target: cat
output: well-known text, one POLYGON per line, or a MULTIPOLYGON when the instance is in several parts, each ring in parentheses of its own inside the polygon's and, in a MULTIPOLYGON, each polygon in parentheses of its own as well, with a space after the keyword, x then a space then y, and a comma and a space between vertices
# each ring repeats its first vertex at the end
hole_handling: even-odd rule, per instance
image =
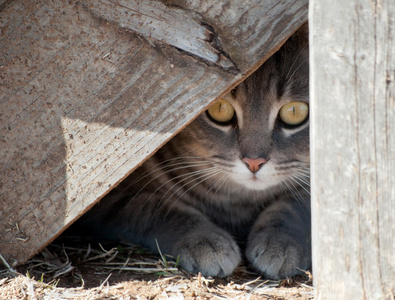
POLYGON ((213 104, 105 197, 74 225, 78 233, 82 231, 99 239, 109 239, 139 244, 155 252, 160 248, 161 252, 180 258, 180 266, 192 274, 200 272, 205 276, 224 277, 230 275, 241 261, 243 254, 253 268, 268 278, 275 279, 291 277, 311 267, 309 169, 309 78, 307 29, 305 25, 286 41, 284 45, 256 71, 234 89, 213 104))

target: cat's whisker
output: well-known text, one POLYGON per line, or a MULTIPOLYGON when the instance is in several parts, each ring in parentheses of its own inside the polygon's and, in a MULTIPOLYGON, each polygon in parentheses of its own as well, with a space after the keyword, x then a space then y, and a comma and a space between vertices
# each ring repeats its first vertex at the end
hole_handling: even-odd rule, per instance
MULTIPOLYGON (((175 199, 174 199, 172 204, 170 206, 166 215, 168 214, 177 201, 181 198, 192 189, 203 182, 209 179, 222 173, 222 171, 217 169, 218 170, 211 171, 197 177, 196 177, 189 181, 185 183, 176 190, 164 201, 163 200, 163 196, 159 202, 163 202, 161 206, 164 206, 165 204, 166 203, 172 199, 172 197, 185 187, 190 184, 198 180, 198 182, 194 184, 186 190, 179 196, 175 199)), ((185 180, 186 179, 182 180, 185 181, 185 180)))
MULTIPOLYGON (((171 162, 179 160, 183 161, 183 158, 181 157, 175 157, 171 158, 158 162, 153 166, 149 168, 144 172, 142 173, 140 177, 142 177, 148 174, 151 174, 152 170, 163 165, 167 165, 170 161, 171 162)), ((185 154, 193 152, 191 150, 185 154)), ((139 178, 136 179, 139 180, 139 178)))
MULTIPOLYGON (((133 185, 148 177, 149 177, 154 173, 158 173, 158 171, 160 171, 177 166, 185 165, 186 167, 191 166, 189 167, 199 166, 199 164, 204 165, 210 164, 211 163, 207 160, 202 160, 202 158, 198 157, 191 157, 187 159, 199 159, 202 161, 197 161, 192 163, 188 161, 184 160, 187 158, 178 158, 173 160, 178 160, 181 162, 177 162, 170 164, 167 163, 171 160, 166 161, 166 163, 161 163, 156 165, 152 167, 147 171, 142 174, 139 178, 131 183, 133 185)), ((168 170, 171 171, 173 170, 168 170)))
MULTIPOLYGON (((214 171, 218 169, 215 167, 211 167, 202 170, 198 170, 196 171, 190 172, 173 177, 159 186, 153 193, 152 195, 156 194, 162 187, 166 186, 173 181, 177 182, 176 183, 185 181, 192 177, 196 176, 194 175, 204 174, 208 172, 214 171)), ((163 198, 168 193, 170 189, 161 197, 163 198)))
MULTIPOLYGON (((198 178, 201 176, 204 176, 205 174, 218 171, 218 168, 216 167, 212 167, 204 169, 186 173, 173 178, 174 179, 181 179, 176 181, 178 182, 176 183, 180 183, 185 181, 196 176, 196 175, 200 175, 198 178)), ((164 197, 167 193, 163 195, 164 197)))
POLYGON ((309 195, 310 193, 310 182, 305 180, 305 179, 298 176, 294 176, 293 178, 297 181, 298 181, 299 185, 302 187, 306 187, 306 190, 307 188, 309 195))
MULTIPOLYGON (((192 168, 206 166, 211 164, 208 162, 203 162, 196 164, 192 164, 185 162, 186 163, 182 163, 183 166, 180 166, 176 168, 172 168, 168 170, 164 171, 165 169, 163 168, 159 170, 156 170, 157 175, 153 177, 149 176, 155 172, 153 172, 144 177, 148 177, 151 178, 140 190, 135 194, 136 196, 146 187, 152 182, 156 181, 158 178, 162 177, 167 174, 173 172, 185 169, 189 169, 192 168)), ((181 165, 182 164, 181 163, 177 164, 173 164, 173 167, 177 165, 181 165)), ((173 177, 172 179, 179 178, 177 177, 173 177)))
POLYGON ((306 177, 310 177, 311 172, 310 171, 299 168, 297 168, 298 175, 299 174, 303 175, 302 174, 306 177))
POLYGON ((295 199, 299 201, 300 196, 301 198, 300 192, 298 196, 294 191, 294 190, 298 191, 297 190, 293 185, 292 183, 292 186, 289 186, 286 179, 285 179, 281 181, 285 184, 284 190, 287 191, 291 192, 291 193, 295 199))
MULTIPOLYGON (((150 180, 136 193, 133 198, 136 198, 148 186, 153 182, 157 181, 158 178, 162 177, 167 174, 185 169, 190 169, 212 165, 218 164, 217 162, 208 160, 206 158, 197 156, 183 156, 167 160, 159 165, 163 166, 160 168, 156 168, 159 164, 150 169, 150 171, 143 173, 147 175, 138 178, 137 182, 145 178, 150 178, 150 180), (152 177, 152 173, 158 173, 158 175, 152 177), (187 160, 197 160, 192 162, 187 160), (167 164, 172 161, 175 163, 167 164)), ((159 190, 173 181, 176 181, 181 178, 180 182, 187 180, 192 177, 201 173, 204 173, 215 169, 215 165, 214 167, 207 168, 173 177, 169 180, 160 185, 151 195, 148 199, 145 200, 145 204, 141 206, 140 210, 136 212, 138 214, 141 210, 152 198, 159 190)), ((168 193, 170 189, 162 196, 162 199, 168 193)))
POLYGON ((312 177, 311 176, 310 177, 311 173, 307 171, 302 170, 298 168, 298 169, 295 170, 297 174, 298 174, 304 177, 308 178, 312 177))
POLYGON ((226 181, 227 177, 225 173, 223 176, 214 183, 213 183, 211 187, 205 194, 203 198, 205 198, 213 189, 214 191, 214 195, 216 195, 226 181))
MULTIPOLYGON (((309 191, 302 185, 308 185, 309 188, 310 184, 306 181, 305 180, 301 181, 301 179, 294 175, 294 173, 291 173, 287 175, 287 179, 284 179, 283 181, 287 186, 287 188, 291 191, 295 198, 304 200, 303 199, 305 198, 301 195, 300 190, 300 188, 304 189, 306 192, 310 194, 309 191), (299 178, 300 182, 295 179, 295 178, 299 178), (287 183, 288 181, 288 185, 287 183), (296 187, 295 185, 296 183, 296 187)), ((297 171, 296 171, 297 173, 299 172, 297 171)))
POLYGON ((292 177, 300 183, 300 184, 306 186, 309 190, 310 188, 310 184, 309 180, 306 180, 305 178, 298 176, 297 176, 292 177))
POLYGON ((140 175, 143 176, 150 172, 154 169, 161 166, 165 165, 165 166, 172 162, 177 161, 181 161, 181 162, 189 160, 198 159, 200 160, 205 159, 200 156, 186 156, 194 151, 190 150, 188 151, 186 151, 183 156, 179 156, 166 159, 161 159, 163 158, 158 159, 153 166, 147 169, 146 170, 145 172, 140 175))
POLYGON ((307 171, 310 171, 310 164, 309 164, 305 166, 301 165, 300 168, 307 171))
POLYGON ((309 181, 310 177, 310 173, 306 174, 308 173, 304 173, 299 170, 295 172, 300 176, 308 179, 309 181))
POLYGON ((310 191, 307 189, 305 187, 302 183, 297 180, 299 178, 297 177, 291 176, 290 179, 291 180, 295 182, 299 186, 310 195, 310 191))
POLYGON ((305 50, 305 48, 301 48, 298 53, 295 57, 293 62, 291 66, 288 69, 288 71, 285 77, 285 78, 289 78, 293 76, 290 76, 290 74, 293 70, 296 62, 297 62, 299 58, 305 50))
MULTIPOLYGON (((216 171, 212 172, 198 177, 184 184, 181 188, 182 188, 193 182, 197 180, 199 181, 192 186, 187 189, 185 192, 176 199, 178 200, 192 189, 198 185, 209 179, 222 173, 221 169, 216 171), (198 179, 202 179, 203 180, 200 180, 198 179)), ((174 193, 173 194, 174 196, 174 193)))
POLYGON ((291 176, 290 177, 294 179, 298 179, 301 183, 302 184, 306 184, 304 185, 310 186, 310 176, 307 175, 299 172, 297 171, 291 176))
POLYGON ((304 177, 309 178, 310 178, 310 172, 306 172, 302 170, 299 169, 297 172, 298 174, 304 177))
MULTIPOLYGON (((302 65, 303 66, 307 61, 308 63, 309 57, 307 57, 293 70, 292 70, 294 65, 295 64, 293 64, 288 73, 286 79, 287 80, 285 85, 289 85, 291 80, 292 80, 295 74, 299 69, 302 65), (289 73, 292 71, 292 74, 289 73)), ((303 50, 303 49, 302 49, 299 54, 299 57, 303 50)), ((294 63, 298 60, 296 59, 295 59, 294 63)))
MULTIPOLYGON (((144 202, 144 203, 136 213, 137 214, 139 214, 145 205, 147 205, 151 200, 157 193, 161 189, 166 186, 170 183, 174 181, 176 181, 176 184, 171 186, 173 187, 178 184, 177 183, 178 182, 182 182, 196 175, 200 174, 209 172, 207 171, 212 171, 216 169, 216 167, 212 167, 192 172, 187 172, 189 173, 179 175, 171 178, 162 184, 153 192, 151 194, 144 202)), ((147 186, 152 182, 156 180, 159 177, 163 176, 163 174, 168 173, 166 172, 164 173, 160 173, 153 179, 146 184, 135 194, 133 198, 136 198, 145 188, 147 186)), ((170 189, 163 195, 161 200, 158 200, 161 202, 164 196, 168 193, 170 189)))

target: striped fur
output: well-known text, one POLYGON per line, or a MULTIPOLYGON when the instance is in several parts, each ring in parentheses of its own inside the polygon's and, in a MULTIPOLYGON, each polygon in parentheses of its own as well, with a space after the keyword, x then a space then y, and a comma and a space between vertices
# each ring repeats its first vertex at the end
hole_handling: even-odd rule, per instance
POLYGON ((309 267, 311 262, 310 252, 309 145, 309 120, 298 126, 286 126, 279 120, 278 113, 281 106, 291 101, 309 102, 308 81, 308 48, 305 27, 286 42, 283 47, 252 75, 224 98, 234 106, 237 118, 226 125, 215 124, 205 112, 182 131, 74 225, 79 233, 83 230, 99 239, 109 239, 141 244, 153 251, 157 250, 156 240, 162 252, 181 258, 181 266, 189 272, 222 277, 231 274, 244 255, 255 269, 270 278, 280 278, 292 276, 309 267), (250 172, 241 157, 261 157, 269 159, 257 173, 250 172))

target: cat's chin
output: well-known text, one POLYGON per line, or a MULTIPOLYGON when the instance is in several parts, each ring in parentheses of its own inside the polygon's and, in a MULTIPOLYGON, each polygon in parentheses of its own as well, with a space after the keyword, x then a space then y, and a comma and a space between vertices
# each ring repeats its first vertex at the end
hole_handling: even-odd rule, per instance
POLYGON ((231 176, 234 178, 231 178, 234 183, 238 186, 240 186, 244 188, 244 189, 256 191, 264 191, 270 189, 279 184, 278 180, 273 179, 269 178, 261 178, 252 174, 249 176, 231 176))

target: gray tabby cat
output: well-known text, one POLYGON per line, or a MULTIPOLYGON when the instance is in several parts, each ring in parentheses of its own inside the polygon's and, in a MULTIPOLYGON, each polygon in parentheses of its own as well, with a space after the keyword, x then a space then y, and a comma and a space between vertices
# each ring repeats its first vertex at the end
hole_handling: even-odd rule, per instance
POLYGON ((226 276, 232 273, 241 260, 242 252, 255 269, 270 278, 276 279, 292 276, 311 266, 310 236, 309 151, 309 123, 308 114, 309 92, 308 45, 306 31, 304 27, 293 36, 260 68, 231 92, 215 103, 160 150, 99 203, 74 226, 79 232, 84 227, 88 234, 104 239, 111 239, 140 244, 153 251, 157 251, 157 242, 162 252, 182 259, 180 265, 186 270, 193 273, 201 272, 205 276, 226 276))

